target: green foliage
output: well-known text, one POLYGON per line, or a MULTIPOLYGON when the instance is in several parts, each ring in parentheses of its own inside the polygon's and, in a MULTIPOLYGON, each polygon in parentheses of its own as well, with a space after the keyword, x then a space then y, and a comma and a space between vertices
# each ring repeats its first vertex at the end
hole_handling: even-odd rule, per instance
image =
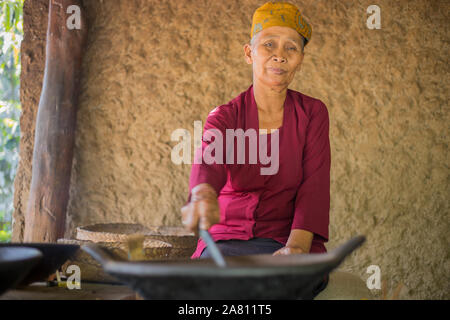
POLYGON ((19 95, 20 83, 20 46, 23 36, 23 0, 8 0, 0 2, 0 117, 0 242, 6 242, 10 241, 11 235, 11 224, 13 209, 14 179, 19 158, 18 153, 19 149, 20 133, 19 121, 21 110, 19 95))

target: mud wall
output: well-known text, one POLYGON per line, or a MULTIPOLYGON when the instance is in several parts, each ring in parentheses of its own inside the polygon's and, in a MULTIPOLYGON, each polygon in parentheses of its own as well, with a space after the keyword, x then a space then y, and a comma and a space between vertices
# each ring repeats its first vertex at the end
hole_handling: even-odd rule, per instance
MULTIPOLYGON (((450 118, 448 109, 449 67, 449 1, 386 1, 294 1, 313 25, 312 41, 307 47, 303 68, 290 87, 324 101, 330 113, 330 135, 332 152, 330 241, 326 248, 331 249, 356 234, 367 235, 367 243, 342 264, 342 268, 367 279, 366 268, 371 265, 378 265, 390 291, 402 283, 400 298, 427 299, 449 299, 449 201, 450 197, 448 139, 450 118), (376 3, 381 9, 381 30, 368 30, 366 7, 376 3)), ((190 165, 174 165, 171 160, 171 151, 176 142, 171 141, 171 133, 178 128, 193 130, 194 120, 204 120, 211 109, 232 99, 251 85, 252 69, 245 63, 242 47, 249 39, 252 14, 262 1, 190 1, 84 0, 90 28, 88 45, 83 66, 82 90, 77 121, 76 143, 68 210, 67 237, 72 237, 76 226, 101 222, 137 222, 147 225, 180 225, 179 209, 186 199, 190 165)), ((43 75, 48 4, 46 0, 26 0, 24 12, 25 37, 22 46, 22 72, 21 99, 22 103, 20 161, 15 186, 14 241, 22 240, 23 219, 30 183, 35 121, 43 75)), ((380 290, 373 290, 375 295, 380 296, 380 290)))

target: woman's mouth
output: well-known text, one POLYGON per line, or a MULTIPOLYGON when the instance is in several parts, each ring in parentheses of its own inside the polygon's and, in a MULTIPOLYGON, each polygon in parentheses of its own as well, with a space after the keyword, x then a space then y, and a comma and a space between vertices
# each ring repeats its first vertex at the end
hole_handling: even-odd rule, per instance
POLYGON ((282 74, 286 73, 286 71, 282 69, 278 68, 268 68, 270 72, 271 71, 273 73, 278 74, 282 74))

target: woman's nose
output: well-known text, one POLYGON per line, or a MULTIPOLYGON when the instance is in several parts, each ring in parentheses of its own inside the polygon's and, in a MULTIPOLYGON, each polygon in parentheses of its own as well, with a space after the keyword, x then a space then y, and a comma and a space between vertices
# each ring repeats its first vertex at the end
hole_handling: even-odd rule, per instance
POLYGON ((286 58, 283 58, 285 57, 281 54, 283 53, 276 53, 273 58, 274 61, 277 62, 283 63, 286 62, 286 58))

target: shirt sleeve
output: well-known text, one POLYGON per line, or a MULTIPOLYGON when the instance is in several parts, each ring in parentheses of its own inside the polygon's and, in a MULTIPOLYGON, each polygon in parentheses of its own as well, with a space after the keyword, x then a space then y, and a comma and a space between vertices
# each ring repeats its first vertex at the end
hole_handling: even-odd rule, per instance
POLYGON ((324 238, 328 242, 329 211, 330 209, 330 173, 331 157, 329 137, 329 118, 328 111, 324 103, 319 100, 313 110, 307 130, 302 162, 303 172, 303 178, 296 194, 294 216, 291 229, 301 229, 309 231, 324 238))
MULTIPOLYGON (((203 158, 202 163, 193 163, 191 169, 191 173, 189 181, 189 195, 186 203, 190 202, 192 188, 202 183, 208 183, 213 187, 218 195, 225 184, 227 180, 227 169, 225 160, 226 156, 226 143, 225 139, 226 135, 226 129, 231 129, 232 120, 230 115, 225 111, 226 105, 217 107, 210 112, 205 123, 204 127, 201 147, 195 147, 195 159, 200 159, 204 153, 206 148, 213 142, 215 138, 210 138, 212 135, 207 133, 208 129, 211 132, 215 130, 222 135, 222 157, 219 156, 215 157, 221 159, 220 163, 214 162, 210 164, 206 163, 203 158)), ((216 149, 214 153, 216 156, 216 149)))

